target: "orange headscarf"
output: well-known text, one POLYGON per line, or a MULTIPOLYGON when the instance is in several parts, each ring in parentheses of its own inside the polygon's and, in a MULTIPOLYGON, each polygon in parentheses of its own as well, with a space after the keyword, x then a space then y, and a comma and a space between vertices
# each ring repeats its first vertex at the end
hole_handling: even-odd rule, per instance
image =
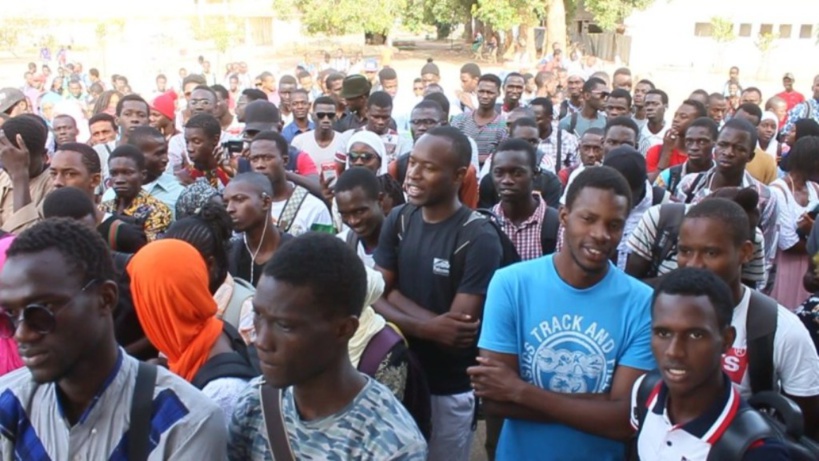
POLYGON ((133 256, 127 268, 131 281, 132 296, 139 320, 148 339, 160 351, 167 356, 170 370, 190 382, 207 359, 214 344, 223 330, 223 322, 216 318, 217 306, 209 290, 209 279, 206 264, 199 252, 187 242, 174 239, 165 239, 149 243, 133 256))

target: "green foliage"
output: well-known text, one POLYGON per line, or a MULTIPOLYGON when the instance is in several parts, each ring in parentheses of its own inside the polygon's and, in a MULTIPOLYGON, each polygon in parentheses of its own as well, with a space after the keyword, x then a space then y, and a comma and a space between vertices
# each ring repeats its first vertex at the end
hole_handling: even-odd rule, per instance
POLYGON ((586 0, 584 4, 586 10, 594 15, 595 23, 604 30, 608 31, 612 31, 635 9, 643 9, 649 6, 654 0, 586 0))
POLYGON ((225 53, 230 47, 242 42, 244 36, 242 19, 234 17, 206 17, 201 23, 198 19, 192 19, 191 23, 194 39, 201 41, 211 41, 216 49, 219 53, 225 53))
POLYGON ((545 14, 546 2, 541 0, 478 0, 476 5, 473 8, 473 13, 475 17, 489 24, 496 30, 507 30, 522 24, 536 24, 537 18, 545 14))
MULTIPOLYGON (((363 32, 382 33, 389 32, 397 18, 401 17, 406 7, 407 0, 380 0, 376 1, 348 0, 295 0, 295 2, 283 0, 274 0, 274 9, 279 12, 292 11, 295 3, 295 10, 301 14, 300 19, 306 30, 309 34, 323 33, 331 35, 340 35, 363 32)), ((285 20, 293 15, 281 15, 285 20)))
POLYGON ((775 40, 778 38, 778 34, 768 33, 759 34, 757 38, 754 43, 758 50, 763 54, 767 53, 771 49, 773 45, 775 40))
POLYGON ((20 36, 23 31, 22 29, 13 18, 4 20, 0 20, 0 48, 11 51, 18 46, 20 36))
POLYGON ((732 41, 736 39, 736 36, 734 32, 734 26, 732 22, 725 18, 715 16, 711 18, 712 38, 719 43, 724 43, 732 41))

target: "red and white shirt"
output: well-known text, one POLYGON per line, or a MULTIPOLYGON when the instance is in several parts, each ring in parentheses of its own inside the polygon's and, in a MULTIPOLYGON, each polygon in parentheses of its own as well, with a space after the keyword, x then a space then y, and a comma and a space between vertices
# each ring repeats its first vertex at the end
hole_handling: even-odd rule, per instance
POLYGON ((547 205, 539 194, 533 194, 539 203, 533 214, 517 226, 505 216, 500 202, 492 209, 493 213, 498 217, 502 229, 512 242, 522 260, 525 261, 537 258, 543 256, 543 252, 541 238, 543 222, 547 205))

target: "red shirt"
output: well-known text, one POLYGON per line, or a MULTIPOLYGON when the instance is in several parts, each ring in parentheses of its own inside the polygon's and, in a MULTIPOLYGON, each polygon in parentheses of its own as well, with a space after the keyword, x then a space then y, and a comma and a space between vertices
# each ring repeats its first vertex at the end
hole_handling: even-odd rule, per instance
POLYGON ((805 97, 800 92, 795 91, 788 92, 784 91, 776 95, 786 101, 788 112, 797 105, 805 101, 805 97))
MULTIPOLYGON (((646 160, 647 172, 652 173, 658 172, 658 165, 662 148, 661 144, 650 147, 646 154, 646 160)), ((687 159, 687 155, 676 148, 674 148, 668 166, 669 167, 685 163, 687 159)))

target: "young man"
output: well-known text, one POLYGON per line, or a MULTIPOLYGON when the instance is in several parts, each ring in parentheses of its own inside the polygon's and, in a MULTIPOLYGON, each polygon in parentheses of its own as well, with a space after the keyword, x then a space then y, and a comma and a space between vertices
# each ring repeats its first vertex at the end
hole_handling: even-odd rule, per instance
POLYGON ((754 87, 747 87, 742 90, 740 97, 740 105, 747 104, 752 104, 758 106, 762 103, 762 96, 761 92, 758 88, 754 87))
POLYGON ((346 165, 347 161, 346 155, 347 143, 354 133, 361 130, 369 131, 378 135, 384 143, 386 154, 385 162, 392 161, 402 154, 411 151, 411 146, 405 138, 400 136, 394 128, 394 123, 392 119, 393 101, 387 92, 377 91, 370 95, 366 102, 367 120, 364 126, 343 133, 341 148, 337 153, 335 160, 342 165, 346 165))
POLYGON ((290 448, 292 459, 361 459, 422 461, 427 459, 426 444, 413 419, 388 388, 356 370, 350 359, 348 344, 358 327, 366 293, 367 277, 363 264, 346 244, 333 236, 318 234, 309 234, 297 238, 279 250, 265 266, 253 303, 257 328, 256 344, 264 376, 252 380, 248 388, 239 398, 229 427, 228 460, 272 461, 274 457, 269 446, 267 432, 283 431, 290 448), (281 415, 265 414, 262 398, 280 398, 281 415), (278 428, 268 429, 267 425, 275 422, 278 428))
POLYGON ((713 93, 709 95, 708 112, 708 116, 721 128, 728 112, 728 103, 724 95, 720 93, 713 93))
POLYGON ((264 174, 272 183, 272 188, 270 212, 274 219, 274 223, 284 232, 297 236, 303 233, 313 230, 325 231, 333 226, 332 218, 328 209, 324 202, 313 195, 305 188, 288 181, 285 166, 288 162, 288 145, 285 139, 278 133, 271 131, 265 131, 256 135, 250 143, 248 158, 253 171, 264 174))
POLYGON ((0 162, 2 166, 0 173, 0 227, 3 231, 17 234, 39 220, 38 207, 52 187, 48 172, 46 147, 47 129, 42 121, 35 116, 22 114, 5 121, 0 132, 0 162))
POLYGON ((604 130, 599 128, 590 128, 581 138, 577 149, 579 161, 572 167, 562 169, 558 176, 564 188, 581 172, 587 167, 594 166, 598 166, 602 164, 604 154, 603 149, 603 142, 604 130))
POLYGON ((502 115, 496 111, 496 103, 501 86, 501 80, 493 74, 484 74, 479 79, 477 90, 478 106, 473 112, 458 115, 452 120, 451 125, 476 141, 478 149, 479 164, 483 165, 487 158, 507 136, 506 125, 502 115))
POLYGON ((648 92, 655 89, 655 85, 650 80, 644 79, 638 82, 634 87, 633 104, 633 118, 640 128, 642 130, 647 123, 647 117, 645 103, 646 96, 648 92))
MULTIPOLYGON (((243 233, 240 239, 232 240, 229 255, 229 272, 235 277, 241 278, 257 285, 265 263, 270 260, 280 245, 292 237, 288 234, 281 232, 276 226, 270 211, 273 192, 270 180, 262 174, 250 172, 237 175, 225 189, 223 195, 223 202, 232 221, 234 232, 243 233)), ((250 337, 245 329, 253 325, 241 325, 239 329, 245 339, 250 337)))
POLYGON ((220 144, 220 139, 222 131, 219 121, 211 115, 202 113, 192 116, 186 124, 183 134, 186 146, 186 152, 191 164, 184 169, 186 162, 183 158, 183 169, 180 176, 185 178, 183 183, 190 183, 199 178, 205 178, 214 187, 218 190, 222 190, 230 180, 230 175, 222 166, 227 162, 220 144))
MULTIPOLYGON (((101 166, 99 158, 94 150, 89 145, 78 143, 69 143, 61 147, 52 158, 49 173, 54 191, 68 186, 83 191, 92 203, 96 202, 96 191, 101 179, 101 166)), ((132 254, 138 250, 147 243, 147 238, 141 226, 131 223, 127 223, 113 214, 97 209, 95 216, 95 227, 112 250, 132 254)))
POLYGON ((586 130, 593 127, 603 128, 606 123, 606 115, 602 111, 604 108, 604 102, 608 95, 608 88, 606 83, 601 79, 592 76, 583 84, 582 91, 583 107, 581 111, 566 115, 559 123, 559 128, 577 136, 581 137, 586 130))
POLYGON ((653 185, 665 188, 668 192, 674 195, 682 177, 688 174, 704 172, 714 167, 713 154, 713 149, 716 142, 719 130, 716 122, 708 117, 699 117, 689 125, 684 134, 684 143, 687 160, 683 164, 662 170, 655 180, 653 185))
POLYGON ((781 98, 786 102, 788 111, 789 111, 799 104, 803 103, 805 99, 804 95, 794 90, 793 86, 795 82, 794 74, 788 72, 783 77, 782 81, 784 89, 785 90, 775 95, 781 98))
POLYGON ((812 97, 797 105, 792 109, 788 111, 788 116, 786 125, 780 130, 783 133, 790 133, 794 128, 794 124, 797 120, 806 118, 811 119, 819 123, 819 75, 816 75, 813 80, 812 85, 812 97))
MULTIPOLYGON (((775 157, 767 152, 759 146, 759 142, 757 142, 752 159, 746 166, 746 170, 753 177, 760 182, 767 185, 774 181, 778 176, 777 161, 775 157)), ((745 120, 757 129, 762 119, 762 111, 758 105, 750 103, 746 103, 739 106, 736 111, 733 118, 745 120)))
POLYGON ((644 104, 645 108, 646 122, 642 128, 640 134, 640 152, 645 156, 648 150, 655 145, 661 144, 668 127, 665 120, 665 114, 668 109, 668 96, 664 91, 657 89, 652 89, 646 93, 644 104))
POLYGON ((560 111, 557 119, 562 119, 568 115, 573 113, 580 112, 583 106, 582 91, 585 81, 584 77, 577 74, 573 74, 568 77, 567 84, 567 98, 562 101, 560 105, 560 111))
POLYGON ((373 256, 378 245, 381 230, 385 219, 384 208, 384 194, 375 173, 366 168, 359 167, 346 170, 339 177, 334 189, 336 202, 340 216, 346 227, 336 235, 355 249, 360 259, 370 268, 374 268, 375 264, 373 256))
MULTIPOLYGON (((636 381, 632 393, 631 425, 638 431, 637 449, 640 460, 681 459, 693 461, 707 461, 713 447, 719 443, 723 434, 718 429, 727 427, 746 412, 753 411, 742 399, 722 369, 722 355, 728 353, 737 333, 731 325, 733 306, 730 288, 711 272, 698 269, 680 269, 663 278, 655 291, 651 314, 652 320, 651 348, 659 369, 659 378, 652 373, 636 381), (650 393, 642 392, 656 380, 660 381, 651 388, 650 393), (644 402, 642 394, 649 394, 651 398, 644 402)), ((770 438, 760 438, 747 448, 740 461, 783 461, 791 459, 783 443, 770 438)))
POLYGON ((388 320, 397 324, 409 339, 410 347, 417 355, 421 365, 428 377, 432 403, 432 431, 429 460, 445 460, 464 461, 469 459, 475 401, 465 369, 474 363, 475 343, 480 326, 484 299, 489 280, 501 262, 503 253, 498 234, 488 221, 477 224, 469 244, 458 250, 466 252, 462 258, 455 254, 458 236, 467 220, 473 216, 473 212, 458 201, 458 191, 469 166, 469 144, 465 135, 453 127, 438 127, 429 131, 418 140, 411 155, 405 183, 409 204, 393 210, 383 226, 374 261, 385 276, 385 295, 373 307, 388 320), (463 262, 459 273, 454 273, 459 260, 463 262))
POLYGON ((621 116, 631 114, 632 106, 632 98, 629 92, 624 89, 618 89, 613 90, 606 99, 605 106, 605 112, 608 119, 612 119, 621 116))
MULTIPOLYGON (((290 144, 298 135, 315 129, 315 123, 310 118, 310 108, 309 95, 306 89, 297 89, 292 91, 290 102, 290 106, 292 110, 293 121, 285 126, 281 133, 290 144)), ((333 115, 335 115, 335 110, 333 110, 333 115)))
POLYGON ((544 155, 540 167, 558 175, 561 170, 577 164, 578 138, 564 129, 560 128, 554 122, 554 108, 550 98, 538 97, 531 102, 531 107, 537 122, 538 134, 540 141, 537 147, 544 155), (560 164, 557 165, 558 152, 560 157, 560 164))
POLYGON ((313 130, 296 136, 291 143, 292 147, 307 153, 319 167, 324 168, 331 166, 335 167, 336 154, 347 147, 343 143, 342 134, 333 130, 333 122, 336 116, 336 105, 332 98, 325 96, 321 96, 314 101, 312 115, 316 123, 313 130))
POLYGON ((283 123, 288 124, 292 122, 294 118, 291 104, 292 100, 292 95, 297 87, 297 80, 291 75, 284 75, 279 79, 278 92, 281 101, 279 107, 283 123))
MULTIPOLYGON (((343 133, 347 131, 360 128, 366 124, 368 119, 368 115, 367 102, 372 86, 369 81, 365 76, 359 74, 344 76, 339 97, 344 100, 346 106, 346 110, 342 116, 335 122, 334 129, 339 132, 343 133)), ((329 89, 329 76, 328 78, 328 91, 329 89)))
POLYGON ((496 272, 490 285, 479 344, 480 351, 479 365, 468 370, 477 396, 482 397, 486 414, 505 418, 496 457, 499 461, 529 459, 533 456, 561 459, 621 460, 624 452, 623 442, 632 435, 627 423, 630 391, 635 380, 646 371, 655 368, 649 346, 649 313, 650 289, 613 267, 609 259, 619 242, 631 205, 631 191, 623 176, 606 166, 585 170, 569 188, 566 206, 560 209, 560 222, 565 227, 564 246, 555 255, 519 263, 496 272), (619 306, 615 309, 601 309, 601 306, 619 306))
POLYGON ((59 145, 63 144, 76 142, 79 131, 75 120, 72 116, 65 114, 55 116, 52 122, 52 129, 54 133, 56 144, 59 148, 59 145))
POLYGON ((623 67, 615 70, 612 79, 612 85, 613 91, 619 89, 623 90, 630 94, 632 90, 632 73, 630 69, 623 67))
MULTIPOLYGON (((166 172, 169 160, 168 155, 168 144, 161 132, 151 127, 139 127, 131 133, 128 144, 135 146, 142 152, 145 159, 146 176, 142 188, 149 194, 164 203, 174 215, 177 201, 184 188, 172 174, 166 172)), ((108 197, 103 197, 104 201, 113 197, 113 190, 108 197)))
POLYGON ((474 63, 467 63, 462 66, 460 70, 460 74, 461 90, 456 90, 455 94, 461 112, 466 113, 471 111, 478 107, 477 89, 481 72, 479 66, 474 63))
POLYGON ((724 187, 755 187, 759 196, 758 207, 760 214, 759 225, 764 237, 766 268, 774 259, 776 251, 777 220, 778 214, 777 205, 768 187, 753 178, 746 170, 746 165, 753 157, 757 142, 757 129, 746 121, 741 119, 730 119, 723 127, 718 136, 714 151, 714 159, 716 166, 706 172, 687 175, 681 180, 676 192, 675 199, 679 202, 697 204, 714 190, 724 187))
POLYGON ((667 168, 684 163, 686 160, 684 140, 685 133, 689 125, 697 118, 707 116, 706 108, 701 102, 688 99, 684 101, 675 113, 670 127, 663 136, 662 143, 649 148, 645 154, 647 169, 653 182, 661 171, 667 168))
POLYGON ((99 113, 90 118, 88 122, 91 139, 90 145, 95 146, 101 144, 109 144, 116 140, 118 129, 114 117, 105 113, 99 113))
POLYGON ((140 126, 147 126, 149 122, 150 106, 143 98, 135 94, 130 94, 122 97, 117 104, 116 111, 116 124, 120 127, 119 138, 117 145, 121 145, 127 142, 128 137, 131 131, 140 126))
MULTIPOLYGON (((755 363, 750 354, 761 349, 752 349, 754 343, 748 337, 750 325, 756 322, 751 316, 764 315, 768 305, 776 305, 775 301, 743 285, 741 281, 741 266, 750 260, 753 249, 750 226, 746 212, 736 203, 723 199, 713 198, 701 202, 690 209, 682 222, 679 235, 677 260, 680 267, 707 268, 725 281, 731 290, 734 307, 732 325, 737 330, 737 335, 723 362, 723 368, 745 398, 761 389, 753 389, 749 369, 755 363)), ((780 391, 797 403, 802 410, 808 435, 815 438, 819 435, 819 359, 808 332, 797 317, 781 305, 777 305, 776 312, 771 314, 776 325, 770 357, 773 376, 764 378, 771 383, 767 387, 780 391)), ((732 120, 725 125, 730 126, 732 120)))
POLYGON ((525 79, 520 73, 512 72, 507 75, 503 82, 503 89, 504 95, 503 102, 495 109, 504 116, 513 110, 521 106, 520 102, 525 86, 525 79))
POLYGON ((115 198, 101 203, 99 208, 107 213, 127 216, 133 218, 144 230, 149 242, 158 239, 170 225, 172 221, 171 210, 163 203, 146 192, 142 187, 146 174, 145 157, 141 151, 134 146, 126 144, 115 149, 109 158, 109 170, 111 175, 112 187, 115 193, 115 198))
POLYGON ((17 237, 7 252, 8 257, 0 277, 0 301, 5 308, 4 319, 11 324, 26 367, 0 378, 0 421, 4 422, 0 436, 0 451, 5 459, 21 458, 60 459, 98 459, 130 455, 129 443, 139 443, 151 459, 225 459, 227 438, 224 414, 219 407, 177 376, 162 367, 145 367, 116 345, 113 315, 119 294, 111 255, 102 238, 82 223, 64 218, 38 223, 17 237), (145 377, 153 378, 147 381, 150 390, 139 403, 147 408, 146 427, 136 428, 130 414, 137 382, 145 377), (143 441, 133 441, 139 430, 145 435, 143 441), (153 376, 144 373, 153 370, 153 376))

